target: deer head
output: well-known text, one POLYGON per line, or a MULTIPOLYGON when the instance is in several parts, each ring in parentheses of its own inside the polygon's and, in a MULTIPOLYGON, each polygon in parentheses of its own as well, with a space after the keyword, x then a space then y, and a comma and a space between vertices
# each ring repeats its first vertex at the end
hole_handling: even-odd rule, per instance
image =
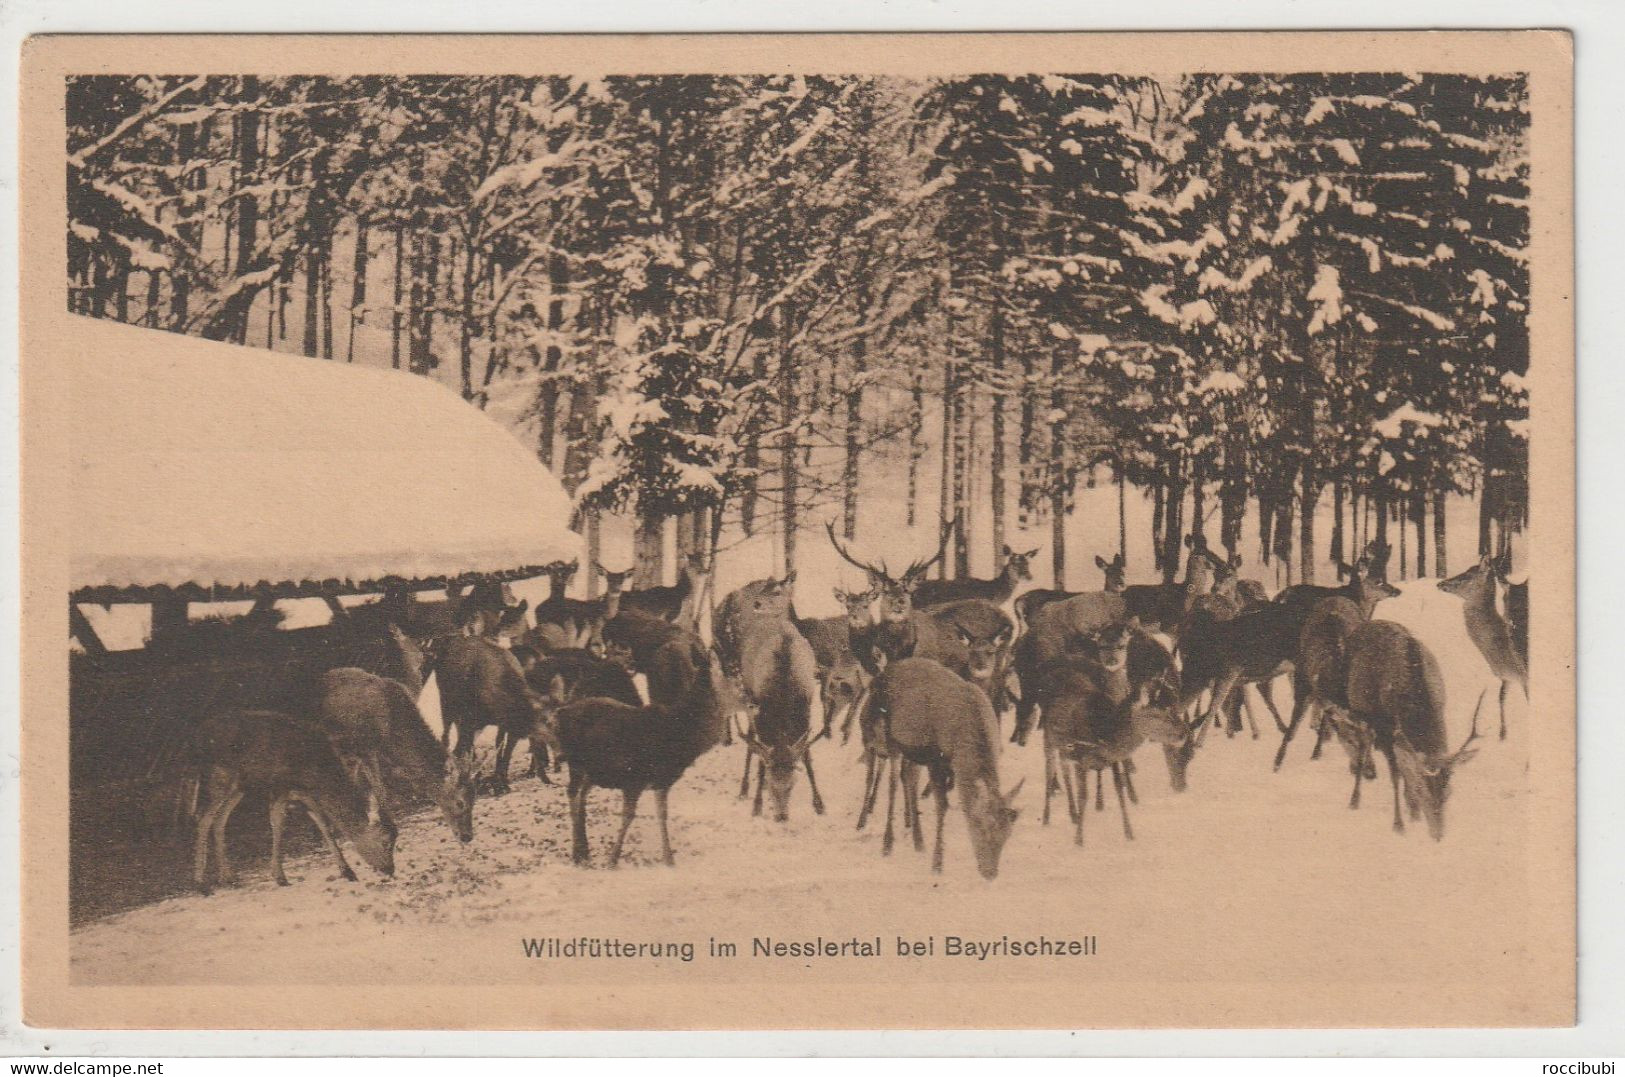
POLYGON ((1444 810, 1451 791, 1450 787, 1454 769, 1469 762, 1478 751, 1470 746, 1479 736, 1477 725, 1478 711, 1475 707, 1473 723, 1467 738, 1455 752, 1443 755, 1429 755, 1416 751, 1402 731, 1395 734, 1395 760, 1406 779, 1405 786, 1408 803, 1419 810, 1425 819, 1430 834, 1436 841, 1442 840, 1444 833, 1444 810))
POLYGON ((840 556, 850 564, 866 573, 873 591, 878 592, 882 599, 882 619, 892 621, 907 619, 913 611, 912 600, 913 592, 926 573, 946 552, 948 540, 952 533, 951 524, 943 528, 939 545, 935 553, 926 558, 914 561, 901 575, 894 576, 883 562, 877 565, 859 560, 836 537, 832 523, 826 521, 826 531, 832 544, 840 556))
POLYGON ((789 803, 800 765, 808 750, 812 738, 811 729, 805 732, 790 745, 770 745, 761 740, 753 731, 741 727, 739 731, 750 752, 763 762, 765 782, 773 808, 775 822, 787 822, 789 815, 789 803))
POLYGON ((1039 551, 1038 547, 1023 551, 1016 551, 1006 543, 1001 550, 1002 565, 1001 572, 1008 572, 1017 583, 1032 580, 1031 563, 1039 551))
POLYGON ((1496 564, 1495 560, 1489 553, 1481 556, 1477 564, 1463 572, 1437 583, 1438 589, 1452 595, 1465 599, 1492 593, 1496 564))
POLYGON ((968 655, 968 665, 972 678, 979 682, 986 681, 994 675, 1000 664, 1000 659, 1007 648, 1013 634, 1013 628, 1008 622, 995 626, 987 626, 957 622, 953 625, 956 637, 961 645, 965 647, 968 655))
POLYGON ((852 592, 837 587, 833 589, 834 596, 844 609, 846 621, 849 629, 856 630, 866 627, 872 620, 872 605, 875 595, 874 590, 867 590, 852 592))
POLYGON ((460 842, 467 843, 473 839, 473 807, 476 796, 476 785, 473 761, 470 755, 451 753, 447 757, 442 783, 436 797, 437 803, 456 834, 460 842))
POLYGON ((1117 593, 1124 589, 1126 581, 1125 560, 1120 551, 1110 562, 1097 555, 1095 559, 1096 566, 1103 571, 1105 577, 1104 590, 1108 592, 1117 593))
POLYGON ((990 880, 997 877, 1003 849, 1020 814, 1013 805, 1026 780, 1019 781, 1007 794, 1002 794, 988 781, 983 779, 969 782, 961 796, 978 870, 982 877, 990 880))

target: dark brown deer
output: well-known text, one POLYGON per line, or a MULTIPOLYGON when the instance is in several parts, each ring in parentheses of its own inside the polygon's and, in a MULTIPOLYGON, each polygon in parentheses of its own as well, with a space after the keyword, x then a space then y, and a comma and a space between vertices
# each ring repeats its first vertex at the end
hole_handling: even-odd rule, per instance
MULTIPOLYGON (((1316 601, 1303 627, 1293 667, 1294 709, 1273 764, 1276 770, 1280 769, 1291 741, 1304 719, 1313 715, 1317 734, 1312 758, 1318 758, 1328 733, 1347 733, 1347 649, 1350 638, 1369 619, 1374 607, 1373 598, 1386 596, 1368 591, 1360 601, 1340 596, 1316 601)), ((1375 778, 1375 772, 1363 749, 1356 745, 1350 748, 1351 768, 1363 769, 1365 778, 1375 778)), ((1339 737, 1347 744, 1352 743, 1344 736, 1339 737)))
MULTIPOLYGON (((1527 639, 1527 590, 1525 584, 1520 602, 1523 630, 1521 650, 1509 618, 1503 616, 1496 606, 1496 564, 1488 554, 1471 568, 1438 584, 1439 589, 1462 599, 1464 618, 1469 636, 1499 682, 1500 739, 1506 739, 1506 700, 1510 686, 1516 685, 1528 699, 1527 639)), ((1507 602, 1508 612, 1513 612, 1514 600, 1509 589, 1507 602)))
MULTIPOLYGON (((1231 568, 1209 550, 1200 536, 1190 535, 1185 540, 1189 548, 1184 581, 1171 584, 1125 585, 1120 592, 1128 613, 1150 628, 1157 628, 1171 637, 1177 638, 1186 617, 1202 597, 1210 592, 1219 572, 1231 568)), ((1108 592, 1120 577, 1107 568, 1108 592)), ((1120 563, 1116 572, 1122 573, 1120 563)))
MULTIPOLYGON (((444 642, 436 665, 444 722, 442 744, 448 742, 453 726, 457 733, 454 751, 459 756, 470 756, 480 730, 493 725, 499 729, 499 743, 490 783, 497 794, 509 791, 508 769, 518 741, 529 739, 533 756, 557 748, 541 698, 531 689, 517 660, 508 651, 484 639, 458 637, 444 642)), ((540 766, 541 779, 546 780, 545 759, 540 766)))
POLYGON ((872 607, 874 595, 872 591, 851 592, 835 587, 833 596, 842 604, 844 611, 841 615, 819 618, 801 618, 792 614, 793 622, 812 647, 821 675, 840 663, 855 656, 852 641, 853 634, 862 631, 872 623, 872 607))
MULTIPOLYGON (((929 659, 909 658, 889 665, 871 690, 865 717, 887 755, 910 767, 926 768, 938 811, 932 871, 943 871, 943 831, 949 791, 955 789, 966 818, 979 873, 988 880, 997 877, 1000 858, 1018 814, 1011 805, 1022 785, 1004 794, 998 774, 998 722, 985 694, 945 667, 929 659)), ((899 775, 900 767, 892 771, 883 851, 889 853, 893 844, 893 821, 899 778, 907 791, 913 784, 912 772, 899 775)), ((909 819, 909 806, 905 803, 905 824, 909 819)))
POLYGON ((668 820, 668 790, 702 754, 725 739, 727 720, 710 678, 697 683, 694 696, 676 705, 636 706, 613 699, 592 698, 566 703, 555 697, 547 700, 569 770, 569 792, 572 821, 572 856, 575 863, 586 867, 591 861, 586 824, 586 811, 589 794, 595 786, 622 791, 622 822, 611 852, 610 868, 617 867, 642 794, 651 789, 655 794, 664 863, 674 865, 668 820))
POLYGON ((840 556, 850 564, 866 573, 872 591, 880 596, 882 620, 897 621, 907 619, 918 604, 914 599, 914 593, 923 581, 925 573, 944 556, 953 529, 951 525, 943 527, 939 546, 933 555, 913 561, 900 575, 893 575, 884 562, 877 564, 860 561, 836 537, 832 523, 826 522, 826 531, 832 545, 840 556))
MULTIPOLYGON (((1342 566, 1348 580, 1341 588, 1329 588, 1317 599, 1307 594, 1285 601, 1276 601, 1246 611, 1230 619, 1218 620, 1210 613, 1198 613, 1189 618, 1180 638, 1183 704, 1190 707, 1205 690, 1213 692, 1203 720, 1215 720, 1235 689, 1246 684, 1265 685, 1259 692, 1283 736, 1287 729, 1266 687, 1272 679, 1293 669, 1305 626, 1316 604, 1324 598, 1346 598, 1367 613, 1381 600, 1399 593, 1382 579, 1365 575, 1369 562, 1363 561, 1355 567, 1342 566)), ((1239 715, 1232 713, 1229 733, 1239 731, 1239 715)))
MULTIPOLYGON (((706 556, 701 553, 690 553, 680 571, 678 582, 673 585, 665 585, 636 590, 624 590, 620 596, 621 608, 637 610, 676 623, 687 601, 699 588, 708 570, 706 556)), ((607 577, 612 575, 598 565, 607 577)))
POLYGON ((202 893, 210 893, 208 878, 209 846, 212 836, 219 885, 234 885, 237 880, 227 857, 226 830, 230 817, 246 795, 264 796, 269 804, 272 876, 279 885, 289 885, 282 863, 282 834, 288 807, 301 806, 317 826, 339 864, 342 877, 353 882, 356 877, 339 846, 336 834, 352 842, 364 860, 383 875, 394 874, 395 824, 370 812, 371 802, 367 789, 357 784, 320 725, 278 711, 246 710, 214 714, 199 723, 192 745, 200 791, 194 850, 194 882, 202 893))
MULTIPOLYGON (((771 795, 775 821, 785 822, 798 767, 806 769, 815 814, 824 814, 824 804, 818 791, 809 748, 814 738, 812 716, 818 685, 818 667, 812 646, 792 622, 787 586, 773 586, 760 589, 732 604, 721 615, 737 645, 740 683, 752 717, 743 735, 747 748, 742 796, 748 795, 751 760, 756 761, 757 783, 753 814, 762 813, 764 790, 771 795)), ((818 736, 830 732, 827 723, 818 736)))
POLYGON ((1038 548, 1018 552, 1007 544, 1001 548, 1001 560, 999 572, 991 579, 968 578, 955 580, 920 580, 915 586, 912 598, 915 608, 926 608, 969 599, 978 599, 1001 605, 1010 599, 1019 583, 1032 580, 1031 562, 1038 552, 1038 548))
MULTIPOLYGON (((1401 779, 1412 816, 1422 815, 1434 840, 1443 840, 1444 814, 1454 770, 1469 761, 1477 751, 1469 746, 1478 736, 1476 707, 1469 736, 1454 753, 1448 751, 1444 719, 1445 697, 1441 672, 1432 652, 1404 627, 1393 622, 1379 620, 1362 623, 1347 642, 1347 698, 1351 718, 1365 733, 1368 743, 1386 757, 1394 790, 1394 831, 1405 832, 1400 807, 1401 779)), ((1355 767, 1356 787, 1364 774, 1364 767, 1355 767)))
POLYGON ((324 673, 318 685, 315 712, 343 758, 360 764, 364 772, 377 775, 382 785, 377 791, 383 814, 396 823, 420 800, 429 800, 437 805, 460 842, 472 841, 475 786, 470 757, 449 754, 427 726, 414 699, 401 683, 354 668, 341 668, 324 673))
MULTIPOLYGON (((1177 749, 1184 746, 1192 734, 1178 714, 1176 699, 1161 680, 1135 687, 1130 650, 1140 630, 1136 620, 1101 632, 1094 657, 1070 656, 1051 662, 1044 671, 1044 735, 1047 772, 1053 760, 1066 789, 1076 845, 1084 845, 1083 817, 1087 814, 1087 773, 1096 772, 1098 797, 1102 772, 1110 770, 1121 811, 1125 837, 1133 840, 1126 799, 1133 796, 1129 771, 1134 751, 1149 739, 1177 749)), ((1051 791, 1046 778, 1046 816, 1051 791)))

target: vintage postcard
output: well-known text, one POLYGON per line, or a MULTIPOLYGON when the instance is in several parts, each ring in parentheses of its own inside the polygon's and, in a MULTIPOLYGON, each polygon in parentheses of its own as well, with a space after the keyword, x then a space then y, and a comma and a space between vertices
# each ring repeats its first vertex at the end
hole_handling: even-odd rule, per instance
POLYGON ((1534 32, 480 37, 34 37, 25 46, 22 126, 23 1005, 31 1025, 86 1028, 652 1029, 1555 1026, 1576 1018, 1571 39, 1534 32))

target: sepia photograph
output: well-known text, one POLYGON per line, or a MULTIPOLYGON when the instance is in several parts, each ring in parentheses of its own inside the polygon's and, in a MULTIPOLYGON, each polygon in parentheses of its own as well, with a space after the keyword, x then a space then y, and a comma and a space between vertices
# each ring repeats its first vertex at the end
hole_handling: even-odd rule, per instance
POLYGON ((343 58, 270 40, 223 51, 180 39, 33 39, 24 112, 25 1007, 58 1024, 104 1027, 645 1028, 1553 1025, 1574 1021, 1573 476, 1568 40, 1558 35, 1285 35, 1255 52, 1177 35, 863 39, 357 41, 343 58))

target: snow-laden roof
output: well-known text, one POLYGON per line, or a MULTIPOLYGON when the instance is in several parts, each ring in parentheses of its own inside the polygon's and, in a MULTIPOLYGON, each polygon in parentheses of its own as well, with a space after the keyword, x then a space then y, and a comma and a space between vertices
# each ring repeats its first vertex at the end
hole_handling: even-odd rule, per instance
POLYGON ((568 529, 572 503, 554 476, 508 430, 442 386, 423 377, 236 346, 91 319, 70 318, 71 333, 52 343, 52 360, 71 370, 72 589, 193 584, 207 588, 341 579, 352 585, 391 577, 415 580, 512 571, 580 559, 580 539, 568 529))

